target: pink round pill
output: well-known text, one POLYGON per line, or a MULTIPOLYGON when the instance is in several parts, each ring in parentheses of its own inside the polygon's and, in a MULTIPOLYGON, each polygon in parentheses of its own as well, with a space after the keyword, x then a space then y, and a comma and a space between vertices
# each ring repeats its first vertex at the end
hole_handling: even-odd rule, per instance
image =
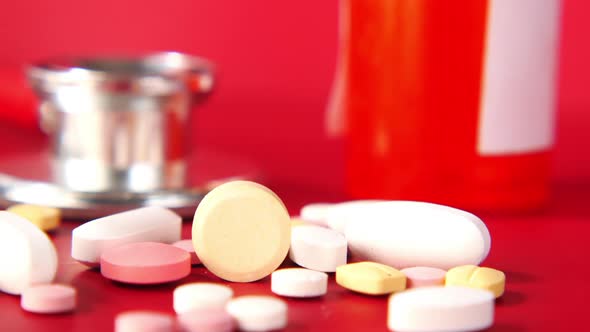
POLYGON ((191 260, 191 265, 196 265, 201 264, 201 262, 195 251, 192 240, 188 239, 189 240, 184 240, 178 241, 172 244, 174 246, 185 250, 190 254, 191 260))
POLYGON ((191 270, 190 257, 189 253, 184 250, 168 244, 153 242, 138 242, 123 245, 111 248, 103 252, 101 256, 101 272, 103 276, 109 279, 125 283, 140 284, 155 284, 175 281, 183 278, 189 275, 191 270))
POLYGON ((416 288, 420 287, 431 286, 444 285, 445 279, 446 271, 438 268, 428 267, 411 267, 400 270, 405 275, 407 279, 406 288, 416 288))
POLYGON ((181 332, 229 332, 235 330, 236 324, 232 316, 227 313, 225 309, 219 308, 206 308, 204 309, 198 309, 187 312, 177 316, 177 317, 181 332))
POLYGON ((70 286, 57 284, 46 284, 42 285, 37 285, 25 289, 21 295, 21 307, 26 311, 37 313, 49 314, 69 312, 74 310, 76 306, 76 289, 70 286))
POLYGON ((171 332, 175 331, 175 323, 173 318, 171 315, 163 313, 148 311, 130 311, 119 314, 115 319, 115 332, 171 332))

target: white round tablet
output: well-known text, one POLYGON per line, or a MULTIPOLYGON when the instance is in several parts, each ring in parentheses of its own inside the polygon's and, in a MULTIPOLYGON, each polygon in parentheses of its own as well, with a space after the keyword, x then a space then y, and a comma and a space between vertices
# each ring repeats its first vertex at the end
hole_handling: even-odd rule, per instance
POLYGON ((271 276, 271 288, 272 292, 278 295, 290 297, 306 298, 309 297, 317 297, 326 294, 327 290, 328 277, 326 273, 302 268, 288 268, 275 271, 271 276))
POLYGON ((151 311, 129 311, 118 314, 115 319, 115 332, 175 332, 175 319, 169 314, 151 311))
POLYGON ((56 249, 46 234, 26 219, 13 213, 0 211, 0 267, 0 291, 12 294, 19 295, 27 288, 33 285, 51 283, 56 275, 58 262, 56 249))
POLYGON ((341 265, 345 265, 347 261, 347 242, 343 235, 335 231, 318 226, 310 225, 306 225, 293 228, 291 236, 291 246, 289 254, 290 259, 297 264, 308 269, 325 272, 335 272, 337 267, 341 265))
POLYGON ((186 313, 193 310, 211 308, 209 309, 224 308, 227 303, 233 296, 233 290, 229 287, 223 285, 212 283, 191 283, 178 286, 173 293, 173 305, 174 311, 178 314, 186 313))
POLYGON ((423 202, 405 201, 390 201, 373 204, 350 213, 345 233, 351 254, 360 259, 372 261, 391 266, 399 269, 416 266, 429 266, 446 270, 453 267, 463 265, 477 265, 487 256, 490 246, 490 235, 484 223, 477 216, 461 210, 446 206, 423 202))
POLYGON ((431 332, 462 331, 473 331, 485 329, 492 325, 494 316, 494 293, 484 290, 452 286, 435 286, 418 288, 390 295, 388 307, 388 329, 399 332, 414 332, 418 331, 431 332))
POLYGON ((227 304, 226 309, 228 312, 237 322, 239 329, 243 331, 250 331, 254 332, 275 330, 285 328, 287 324, 287 304, 283 301, 274 297, 264 296, 242 296, 232 300, 227 304))
POLYGON ((290 217, 287 210, 281 200, 269 189, 257 183, 246 181, 235 181, 222 184, 214 189, 205 196, 196 210, 193 223, 192 238, 196 254, 208 270, 223 279, 236 282, 248 282, 261 279, 271 274, 284 260, 289 250, 291 227, 290 217))
POLYGON ((327 226, 326 220, 327 214, 330 208, 334 206, 334 204, 328 203, 312 203, 310 204, 304 205, 300 211, 300 218, 308 222, 316 224, 322 226, 327 226))
POLYGON ((77 293, 76 289, 68 285, 54 284, 42 284, 40 285, 32 286, 24 290, 21 296, 21 305, 22 309, 33 313, 50 314, 69 312, 75 309, 77 302, 77 293))

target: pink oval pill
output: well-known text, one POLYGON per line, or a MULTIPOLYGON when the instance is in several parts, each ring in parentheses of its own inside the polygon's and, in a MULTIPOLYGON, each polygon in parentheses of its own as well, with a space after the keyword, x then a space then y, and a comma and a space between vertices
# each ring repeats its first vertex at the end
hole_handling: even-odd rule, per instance
POLYGON ((406 288, 415 288, 429 286, 444 285, 446 271, 438 268, 428 267, 411 267, 400 270, 405 275, 407 279, 406 288))
POLYGON ((198 309, 187 312, 177 316, 177 317, 181 332, 229 332, 235 330, 236 324, 233 318, 225 309, 219 308, 207 308, 205 309, 198 309))
POLYGON ((123 245, 111 248, 103 252, 101 256, 101 272, 103 276, 109 279, 121 282, 136 284, 153 284, 169 282, 181 279, 189 275, 191 270, 190 257, 189 253, 184 250, 168 244, 153 242, 138 242, 123 245))
POLYGON ((148 311, 130 311, 119 314, 115 319, 115 332, 173 332, 175 328, 174 318, 170 315, 163 313, 148 311))
POLYGON ((74 310, 76 306, 76 289, 70 286, 57 284, 45 284, 30 287, 24 290, 21 296, 21 307, 26 311, 37 313, 49 314, 69 312, 74 310))
POLYGON ((178 241, 172 244, 174 246, 185 250, 190 254, 191 260, 191 265, 196 265, 201 264, 201 262, 195 251, 192 240, 188 239, 189 240, 184 240, 178 241))

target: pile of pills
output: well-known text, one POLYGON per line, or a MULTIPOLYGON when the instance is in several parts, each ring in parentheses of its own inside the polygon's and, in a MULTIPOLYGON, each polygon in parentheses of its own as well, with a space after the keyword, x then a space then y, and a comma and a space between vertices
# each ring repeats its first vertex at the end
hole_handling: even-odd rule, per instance
MULTIPOLYGON (((156 331, 265 331, 281 329, 288 325, 288 304, 279 297, 306 298, 321 297, 327 293, 330 273, 341 287, 366 296, 388 296, 388 316, 383 325, 394 331, 469 331, 483 329, 492 325, 494 316, 494 300, 504 294, 505 276, 501 271, 479 265, 490 252, 491 240, 485 224, 475 215, 450 207, 423 202, 403 201, 354 201, 335 204, 317 203, 304 206, 299 217, 291 218, 280 198, 269 189, 259 184, 246 181, 233 181, 217 186, 201 201, 194 216, 191 240, 181 240, 182 219, 172 211, 159 207, 145 207, 89 221, 73 230, 71 253, 73 258, 90 267, 99 267, 103 277, 122 283, 149 285, 181 280, 189 275, 193 265, 201 264, 218 277, 229 282, 251 282, 270 276, 272 296, 249 295, 237 297, 228 285, 207 282, 183 284, 174 289, 171 307, 177 315, 160 312, 132 311, 120 313, 114 320, 115 332, 156 331), (278 269, 287 258, 301 267, 278 269)), ((58 267, 55 247, 45 233, 59 227, 59 210, 22 204, 0 212, 0 261, 12 269, 0 270, 0 291, 21 296, 21 305, 24 310, 40 314, 49 314, 76 311, 76 290, 69 285, 52 284, 58 267)))

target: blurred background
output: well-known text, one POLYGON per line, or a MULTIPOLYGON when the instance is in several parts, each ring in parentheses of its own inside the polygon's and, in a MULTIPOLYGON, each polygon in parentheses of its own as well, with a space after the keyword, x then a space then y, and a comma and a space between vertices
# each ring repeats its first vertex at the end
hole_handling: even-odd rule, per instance
MULTIPOLYGON (((0 14, 0 68, 16 68, 32 61, 55 55, 135 52, 140 51, 173 50, 204 56, 214 61, 218 69, 219 81, 216 91, 210 100, 200 108, 192 126, 194 146, 205 146, 242 155, 255 160, 270 182, 314 188, 321 191, 341 191, 344 187, 344 161, 342 140, 325 136, 324 114, 334 73, 337 56, 338 0, 317 1, 305 0, 294 2, 252 0, 248 1, 225 0, 207 1, 178 0, 169 2, 128 0, 77 1, 73 0, 38 1, 22 0, 4 2, 0 14)), ((573 183, 590 182, 590 156, 586 143, 590 141, 590 95, 587 91, 590 81, 590 45, 588 41, 590 2, 583 0, 564 0, 563 5, 558 104, 557 137, 552 161, 551 174, 553 183, 573 183)), ((3 105, 0 111, 0 121, 14 121, 15 125, 33 128, 35 124, 25 110, 3 105)), ((6 81, 0 84, 5 91, 0 93, 17 93, 18 88, 12 83, 6 81)))

